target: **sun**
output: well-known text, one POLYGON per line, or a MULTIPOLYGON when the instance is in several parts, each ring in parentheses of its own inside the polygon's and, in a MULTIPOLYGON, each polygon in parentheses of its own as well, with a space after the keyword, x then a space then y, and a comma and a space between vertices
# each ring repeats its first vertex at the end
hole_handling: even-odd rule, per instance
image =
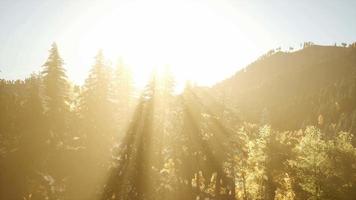
MULTIPOLYGON (((211 85, 234 73, 240 66, 234 66, 235 60, 248 60, 254 56, 254 52, 239 48, 239 46, 249 46, 250 42, 247 33, 242 32, 235 24, 228 21, 224 15, 224 11, 214 11, 215 5, 204 4, 200 2, 184 1, 162 1, 158 0, 150 1, 143 1, 139 0, 120 4, 113 1, 110 7, 100 11, 83 14, 84 21, 80 17, 70 28, 80 30, 81 33, 75 43, 77 55, 82 61, 81 65, 90 66, 92 61, 87 58, 93 58, 99 49, 103 49, 105 56, 114 63, 119 58, 123 59, 126 64, 131 67, 137 85, 144 85, 154 68, 161 68, 165 66, 169 66, 176 79, 177 87, 182 87, 188 79, 202 85, 211 85)), ((85 67, 71 71, 75 79, 83 79, 85 67)))

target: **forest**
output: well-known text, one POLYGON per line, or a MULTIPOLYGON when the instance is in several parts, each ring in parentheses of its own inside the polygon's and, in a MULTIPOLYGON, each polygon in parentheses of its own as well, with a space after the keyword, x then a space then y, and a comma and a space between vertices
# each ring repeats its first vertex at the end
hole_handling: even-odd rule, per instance
POLYGON ((68 79, 63 60, 55 42, 50 48, 48 57, 38 73, 34 73, 23 80, 0 80, 0 199, 9 200, 252 200, 356 200, 356 84, 356 43, 328 46, 322 46, 307 42, 298 50, 283 51, 279 48, 270 51, 232 76, 208 88, 187 81, 182 92, 175 92, 175 77, 168 67, 160 72, 153 71, 145 87, 141 91, 136 88, 129 68, 122 62, 109 65, 102 51, 98 52, 85 83, 78 86, 68 79))

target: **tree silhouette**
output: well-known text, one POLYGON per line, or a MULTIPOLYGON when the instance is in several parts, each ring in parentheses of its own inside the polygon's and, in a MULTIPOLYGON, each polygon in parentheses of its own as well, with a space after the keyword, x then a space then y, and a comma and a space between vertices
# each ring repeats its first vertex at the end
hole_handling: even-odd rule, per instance
POLYGON ((65 70, 63 67, 63 61, 59 54, 59 52, 56 43, 53 43, 50 50, 50 54, 47 60, 43 66, 42 76, 43 78, 44 96, 45 106, 46 110, 45 111, 49 121, 49 130, 55 135, 53 136, 60 140, 64 138, 60 138, 66 126, 66 117, 69 108, 67 103, 68 101, 68 91, 69 87, 65 70))

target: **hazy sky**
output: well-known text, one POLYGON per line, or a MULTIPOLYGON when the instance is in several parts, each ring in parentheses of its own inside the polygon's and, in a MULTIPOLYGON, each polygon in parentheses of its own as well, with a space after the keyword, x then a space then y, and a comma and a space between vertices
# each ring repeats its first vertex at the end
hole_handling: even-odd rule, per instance
POLYGON ((0 0, 0 78, 16 79, 26 77, 32 72, 40 70, 48 55, 48 50, 53 41, 57 42, 70 79, 81 84, 93 62, 93 58, 99 48, 103 49, 108 58, 114 62, 120 57, 137 72, 136 78, 141 79, 155 66, 169 65, 176 74, 179 80, 192 79, 203 85, 208 85, 227 77, 254 60, 259 56, 270 49, 281 46, 286 50, 290 45, 299 49, 299 44, 305 41, 312 41, 316 43, 325 45, 344 42, 349 43, 356 41, 356 0, 350 0, 240 0, 104 0, 0 0))

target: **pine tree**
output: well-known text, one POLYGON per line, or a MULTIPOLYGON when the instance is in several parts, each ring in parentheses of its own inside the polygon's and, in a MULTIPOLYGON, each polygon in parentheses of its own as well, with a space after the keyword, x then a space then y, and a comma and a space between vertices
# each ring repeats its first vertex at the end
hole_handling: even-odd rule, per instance
POLYGON ((106 66, 102 50, 101 52, 100 50, 95 58, 95 63, 92 68, 87 79, 86 79, 85 83, 81 97, 80 107, 80 111, 82 116, 88 123, 100 125, 100 127, 95 127, 99 129, 106 125, 105 122, 109 121, 111 116, 109 115, 111 107, 111 97, 110 84, 111 76, 110 78, 109 68, 106 66))
POLYGON ((59 54, 59 52, 56 43, 53 43, 50 50, 50 54, 47 60, 43 66, 43 70, 41 74, 43 78, 44 96, 45 105, 47 118, 49 121, 48 125, 51 135, 55 137, 60 140, 63 140, 60 135, 64 134, 64 130, 66 129, 66 116, 69 110, 68 101, 68 90, 69 86, 67 80, 66 72, 63 66, 63 61, 59 54))
MULTIPOLYGON (((85 187, 90 188, 94 191, 96 191, 97 183, 100 181, 104 181, 102 175, 106 170, 108 166, 108 162, 110 154, 110 149, 113 144, 113 138, 116 133, 114 127, 116 125, 113 120, 113 116, 114 112, 112 100, 112 83, 110 74, 111 70, 106 62, 102 51, 100 50, 95 57, 95 60, 83 87, 79 98, 80 98, 79 106, 80 128, 81 135, 84 140, 86 147, 86 151, 90 158, 84 161, 87 168, 88 175, 85 176, 85 187)), ((93 192, 90 196, 94 197, 93 192)))
POLYGON ((53 43, 50 50, 50 54, 47 60, 43 66, 44 70, 42 72, 44 88, 45 99, 48 112, 49 113, 57 114, 65 112, 67 109, 67 104, 66 106, 68 96, 67 92, 68 88, 67 78, 65 70, 63 67, 63 61, 59 54, 58 49, 56 43, 53 43))

